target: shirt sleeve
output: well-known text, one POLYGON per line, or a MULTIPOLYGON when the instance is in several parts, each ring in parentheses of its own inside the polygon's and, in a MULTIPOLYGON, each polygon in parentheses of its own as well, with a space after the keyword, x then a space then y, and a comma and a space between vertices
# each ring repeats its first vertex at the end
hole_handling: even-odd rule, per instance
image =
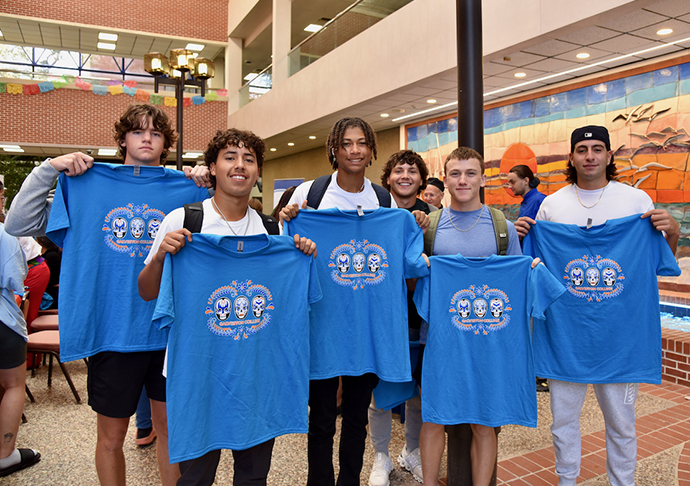
POLYGON ((60 173, 51 166, 47 158, 41 165, 33 169, 24 181, 19 192, 14 197, 5 222, 5 229, 8 234, 19 236, 39 236, 44 235, 47 227, 53 201, 53 197, 50 192, 60 173))
POLYGON ((540 319, 544 319, 544 313, 547 308, 565 292, 565 288, 551 273, 544 265, 540 264, 530 270, 528 280, 528 296, 531 307, 530 315, 535 318, 540 319))
POLYGON ((425 322, 429 322, 429 306, 430 272, 429 275, 422 278, 417 281, 413 298, 418 313, 425 322))
POLYGON ((424 250, 423 230, 418 226, 414 217, 409 212, 405 211, 406 219, 406 223, 403 227, 405 232, 404 241, 405 241, 404 258, 404 275, 405 279, 422 277, 428 275, 428 268, 422 254, 424 250))
POLYGON ((681 275, 681 270, 675 257, 664 237, 661 232, 657 231, 650 223, 652 233, 655 243, 654 247, 658 248, 657 254, 659 255, 657 262, 656 274, 660 276, 677 276, 681 275))
POLYGON ((315 259, 313 256, 308 256, 309 260, 309 279, 308 300, 309 304, 313 304, 321 300, 323 296, 321 287, 316 266, 315 259))
POLYGON ((174 290, 173 279, 173 268, 172 255, 166 254, 162 273, 159 293, 153 315, 152 320, 155 327, 161 329, 172 325, 175 319, 175 308, 173 294, 174 290))
POLYGON ((538 238, 539 228, 538 230, 539 223, 537 222, 531 229, 528 233, 523 240, 522 245, 523 243, 522 251, 524 255, 528 255, 534 258, 538 257, 542 258, 540 251, 539 252, 538 238))
POLYGON ((58 182, 54 197, 46 230, 46 236, 50 238, 54 243, 60 247, 64 247, 64 241, 67 231, 70 227, 70 222, 68 200, 68 194, 69 182, 63 173, 58 179, 58 182))

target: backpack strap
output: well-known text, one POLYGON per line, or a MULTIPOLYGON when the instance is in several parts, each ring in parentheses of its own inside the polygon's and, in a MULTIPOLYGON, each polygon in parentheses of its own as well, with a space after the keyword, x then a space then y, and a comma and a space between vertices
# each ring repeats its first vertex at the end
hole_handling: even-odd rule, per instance
POLYGON ((429 227, 424 235, 424 251, 427 256, 432 256, 433 246, 437 229, 442 211, 440 210, 429 213, 430 223, 429 227))
MULTIPOLYGON (((185 204, 184 207, 185 214, 183 227, 194 233, 199 233, 203 225, 203 202, 196 202, 189 204, 185 204)), ((257 214, 261 217, 263 225, 269 235, 278 235, 280 232, 278 221, 274 218, 257 211, 257 214)))
MULTIPOLYGON (((307 207, 314 209, 318 209, 320 203, 330 183, 333 174, 321 176, 314 180, 307 195, 307 207)), ((380 206, 390 208, 391 206, 391 195, 386 189, 379 185, 372 183, 372 186, 376 194, 380 206)))
POLYGON ((380 208, 381 207, 391 208, 391 196, 389 192, 383 187, 377 184, 371 183, 373 188, 379 201, 380 208))
POLYGON ((495 208, 487 206, 489 208, 493 223, 497 247, 498 251, 498 255, 507 255, 508 243, 509 245, 508 226, 507 221, 504 214, 499 210, 495 208))
POLYGON ((332 175, 325 175, 321 176, 314 180, 309 190, 307 197, 307 206, 310 208, 317 209, 323 197, 330 182, 332 175))
POLYGON ((184 205, 184 222, 183 227, 193 233, 200 233, 203 223, 203 205, 201 201, 184 205))
POLYGON ((257 214, 261 217, 264 227, 269 235, 279 235, 280 233, 279 224, 277 220, 271 216, 262 213, 257 211, 257 214))

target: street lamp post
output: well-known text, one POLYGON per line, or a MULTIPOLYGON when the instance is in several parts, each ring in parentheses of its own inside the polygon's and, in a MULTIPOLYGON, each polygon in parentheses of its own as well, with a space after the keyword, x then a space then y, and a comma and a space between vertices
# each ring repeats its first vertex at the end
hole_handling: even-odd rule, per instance
POLYGON ((201 96, 205 96, 206 80, 214 77, 215 69, 214 62, 204 58, 195 58, 191 51, 184 49, 175 49, 170 51, 170 58, 160 53, 154 52, 144 55, 144 67, 146 71, 154 76, 154 92, 158 93, 159 85, 162 84, 175 86, 177 105, 177 122, 176 127, 178 135, 176 158, 177 169, 182 171, 183 133, 183 106, 185 86, 190 85, 201 88, 201 96))

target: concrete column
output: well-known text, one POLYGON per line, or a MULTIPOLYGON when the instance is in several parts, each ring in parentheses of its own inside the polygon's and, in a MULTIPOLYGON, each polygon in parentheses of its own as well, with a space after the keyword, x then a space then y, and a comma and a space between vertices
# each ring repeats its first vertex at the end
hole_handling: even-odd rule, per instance
POLYGON ((292 0, 272 0, 273 8, 272 31, 272 53, 273 57, 272 64, 272 81, 274 86, 279 84, 286 80, 289 76, 289 65, 288 56, 291 46, 291 8, 292 0))
POLYGON ((228 40, 229 42, 225 54, 225 87, 228 91, 228 115, 232 114, 240 108, 240 95, 239 91, 244 82, 242 78, 242 61, 243 39, 230 37, 228 40))

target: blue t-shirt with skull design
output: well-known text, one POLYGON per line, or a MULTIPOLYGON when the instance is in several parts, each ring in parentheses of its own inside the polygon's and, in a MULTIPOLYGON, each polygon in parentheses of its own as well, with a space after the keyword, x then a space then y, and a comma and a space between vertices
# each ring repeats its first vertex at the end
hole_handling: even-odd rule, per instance
POLYGON ((325 379, 343 375, 357 376, 372 372, 388 382, 406 382, 411 380, 408 324, 406 279, 424 276, 428 271, 423 256, 423 239, 422 232, 411 213, 402 209, 381 208, 363 211, 361 216, 357 211, 332 208, 320 210, 302 210, 287 226, 287 234, 304 236, 316 242, 319 254, 317 268, 325 298, 313 307, 310 341, 311 347, 310 379, 325 379))
POLYGON ((175 462, 196 458, 212 450, 223 449, 243 450, 283 434, 308 432, 309 351, 309 309, 322 295, 315 268, 315 260, 295 248, 293 239, 286 236, 255 235, 243 237, 196 234, 179 253, 166 256, 153 324, 170 330, 167 375, 167 407, 170 461, 175 462))
POLYGON ((81 176, 69 177, 63 174, 59 177, 46 235, 63 249, 59 298, 61 360, 68 361, 88 357, 103 351, 134 352, 165 349, 168 334, 150 325, 154 302, 144 302, 138 295, 137 279, 162 220, 168 212, 185 204, 208 198, 208 189, 198 187, 181 172, 164 168, 97 163, 81 176))
POLYGON ((680 269, 662 234, 654 228, 649 219, 642 219, 639 214, 617 219, 612 219, 603 224, 589 228, 538 220, 524 240, 524 251, 542 259, 554 276, 563 282, 568 292, 546 312, 546 320, 534 320, 535 365, 538 376, 579 383, 660 383, 662 351, 657 275, 680 276, 680 269))
POLYGON ((530 338, 530 317, 543 317, 544 311, 566 290, 542 264, 531 269, 532 258, 525 256, 492 256, 485 258, 465 258, 460 255, 430 257, 430 275, 417 281, 414 300, 421 317, 430 324, 422 372, 422 416, 424 421, 445 425, 468 423, 495 426, 514 424, 537 427, 537 406, 534 380, 535 376, 530 338))

